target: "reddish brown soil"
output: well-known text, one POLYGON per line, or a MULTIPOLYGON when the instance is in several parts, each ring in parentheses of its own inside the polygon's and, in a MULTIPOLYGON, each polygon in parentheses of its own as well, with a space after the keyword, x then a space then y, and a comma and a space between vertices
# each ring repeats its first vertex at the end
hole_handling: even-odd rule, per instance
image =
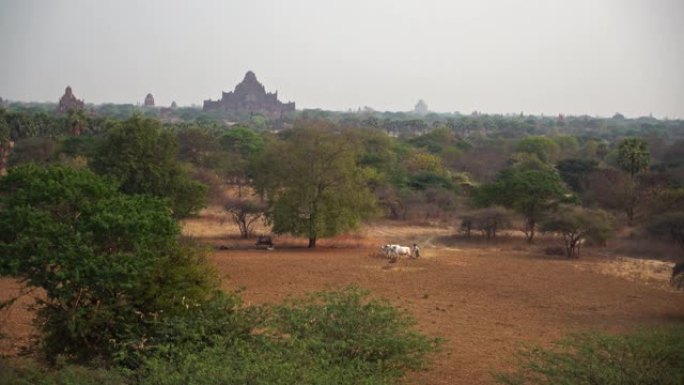
MULTIPOLYGON (((450 229, 392 226, 368 227, 361 236, 321 242, 315 250, 306 249, 304 240, 276 239, 276 250, 244 249, 253 243, 215 238, 205 238, 216 246, 220 244, 228 246, 227 250, 215 250, 210 259, 225 278, 222 285, 227 289, 244 288, 242 295, 246 303, 278 302, 289 296, 299 296, 308 292, 353 285, 368 289, 373 296, 385 298, 394 305, 409 312, 417 321, 417 327, 426 334, 447 339, 428 371, 410 374, 407 382, 413 384, 493 384, 491 372, 509 368, 513 352, 523 343, 548 344, 570 332, 592 330, 622 332, 636 328, 684 322, 684 293, 669 290, 664 282, 668 272, 661 274, 663 278, 651 278, 641 281, 607 274, 605 269, 595 267, 605 263, 605 258, 587 253, 579 262, 549 258, 515 240, 490 247, 447 239, 450 229), (418 241, 423 245, 422 258, 390 263, 378 254, 378 245, 399 240, 406 244, 418 241)), ((10 314, 0 315, 3 331, 13 337, 0 342, 14 344, 29 332, 27 311, 16 307, 10 314)), ((7 298, 14 285, 10 280, 0 281, 0 298, 7 298)), ((201 236, 210 237, 214 235, 203 231, 201 236)))

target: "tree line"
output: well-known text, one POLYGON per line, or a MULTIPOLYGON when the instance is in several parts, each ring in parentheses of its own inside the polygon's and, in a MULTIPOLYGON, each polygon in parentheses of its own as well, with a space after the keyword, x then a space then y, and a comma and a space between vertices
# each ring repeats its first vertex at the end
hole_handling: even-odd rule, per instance
POLYGON ((228 383, 271 383, 279 377, 294 383, 392 383, 408 369, 421 367, 437 343, 407 328, 412 322, 389 306, 369 300, 357 289, 321 294, 300 302, 265 308, 243 306, 236 294, 220 292, 215 272, 206 264, 207 250, 182 238, 177 219, 191 216, 210 203, 223 207, 240 225, 242 235, 248 237, 254 218, 264 217, 275 233, 288 233, 307 238, 309 247, 316 247, 317 240, 356 228, 365 220, 377 217, 399 220, 458 221, 466 237, 480 231, 489 240, 505 229, 520 229, 528 242, 534 242, 539 231, 560 234, 567 257, 578 257, 582 244, 605 242, 616 227, 630 226, 673 240, 684 254, 684 161, 675 130, 660 142, 651 136, 604 137, 530 132, 513 137, 465 132, 458 126, 425 124, 424 133, 395 135, 380 124, 357 125, 337 119, 298 118, 279 130, 257 130, 247 124, 230 125, 218 122, 164 122, 154 117, 134 115, 123 120, 95 117, 79 112, 53 116, 0 110, 0 132, 6 156, 6 176, 0 177, 0 274, 19 278, 29 286, 43 289, 46 296, 37 305, 41 337, 39 350, 55 364, 60 359, 127 368, 126 383, 186 383, 216 372, 228 383))
MULTIPOLYGON (((177 217, 192 215, 208 203, 220 205, 235 219, 244 237, 249 237, 254 220, 264 217, 276 232, 308 237, 310 246, 314 247, 317 239, 355 228, 361 221, 373 217, 419 221, 452 220, 468 212, 462 223, 466 234, 476 229, 489 237, 521 220, 520 228, 531 243, 539 231, 563 233, 571 246, 583 244, 574 234, 596 234, 596 243, 603 243, 614 227, 639 225, 652 233, 679 237, 675 222, 661 223, 662 214, 682 212, 681 189, 684 184, 684 160, 680 121, 661 121, 649 118, 627 119, 618 114, 608 120, 583 117, 470 116, 448 117, 432 114, 421 119, 419 134, 388 130, 397 114, 381 119, 372 115, 304 111, 282 129, 262 130, 246 124, 229 125, 218 121, 193 121, 167 122, 137 114, 123 121, 72 110, 65 115, 0 110, 0 134, 6 168, 30 162, 40 164, 65 163, 75 167, 84 167, 118 181, 122 193, 142 193, 167 199, 177 217), (581 124, 588 130, 580 135, 563 134, 559 127, 576 128, 581 124), (642 136, 621 136, 619 131, 638 127, 642 136), (580 223, 602 223, 592 230, 573 229, 580 223), (224 194, 226 185, 237 187, 237 196, 224 194), (614 136, 605 137, 607 124, 617 127, 614 136), (574 217, 558 223, 564 213, 574 217)), ((569 247, 568 256, 576 255, 576 247, 569 247)), ((400 126, 412 125, 415 119, 407 119, 400 126)))

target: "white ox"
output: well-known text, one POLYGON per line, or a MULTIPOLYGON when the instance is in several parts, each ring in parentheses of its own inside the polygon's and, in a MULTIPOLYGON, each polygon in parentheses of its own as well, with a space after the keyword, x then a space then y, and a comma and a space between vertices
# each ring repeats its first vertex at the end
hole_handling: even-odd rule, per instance
POLYGON ((382 249, 385 253, 388 258, 396 258, 400 256, 404 256, 411 257, 411 249, 410 247, 393 244, 387 244, 382 247, 382 249))

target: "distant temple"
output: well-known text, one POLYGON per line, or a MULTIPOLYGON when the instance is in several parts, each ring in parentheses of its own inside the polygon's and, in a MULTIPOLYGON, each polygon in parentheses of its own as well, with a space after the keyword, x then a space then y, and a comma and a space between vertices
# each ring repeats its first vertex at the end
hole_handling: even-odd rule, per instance
POLYGON ((84 101, 80 100, 75 97, 70 86, 67 86, 64 95, 60 98, 59 103, 57 107, 57 112, 65 113, 69 111, 70 109, 75 110, 84 109, 84 101))
POLYGON ((429 113, 428 107, 424 100, 420 99, 414 108, 414 112, 418 114, 419 115, 425 115, 429 113))
POLYGON ((150 93, 148 93, 145 98, 144 101, 144 106, 149 107, 154 107, 155 105, 155 103, 153 95, 150 93))
POLYGON ((203 111, 220 110, 228 113, 247 114, 259 113, 271 117, 280 117, 285 113, 295 111, 295 102, 284 103, 280 102, 276 93, 266 93, 263 85, 257 80, 255 75, 252 71, 248 71, 241 83, 236 86, 234 91, 227 93, 223 91, 221 100, 215 101, 209 100, 205 100, 203 106, 203 111))

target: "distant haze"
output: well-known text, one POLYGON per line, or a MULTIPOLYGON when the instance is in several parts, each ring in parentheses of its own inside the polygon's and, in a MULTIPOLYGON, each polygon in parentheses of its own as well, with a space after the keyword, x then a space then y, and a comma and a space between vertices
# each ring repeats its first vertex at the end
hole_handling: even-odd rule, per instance
POLYGON ((616 111, 628 116, 684 117, 684 0, 356 0, 334 1, 307 0, 181 1, 0 0, 0 36, 2 40, 0 67, 0 98, 21 101, 57 101, 68 84, 85 103, 142 103, 147 92, 153 94, 157 105, 201 105, 204 99, 219 99, 222 91, 231 91, 250 69, 269 92, 278 91, 281 102, 296 101, 298 109, 313 108, 344 110, 367 106, 383 111, 411 111, 419 99, 424 99, 431 111, 469 113, 475 110, 487 113, 578 114, 612 116, 616 111))

